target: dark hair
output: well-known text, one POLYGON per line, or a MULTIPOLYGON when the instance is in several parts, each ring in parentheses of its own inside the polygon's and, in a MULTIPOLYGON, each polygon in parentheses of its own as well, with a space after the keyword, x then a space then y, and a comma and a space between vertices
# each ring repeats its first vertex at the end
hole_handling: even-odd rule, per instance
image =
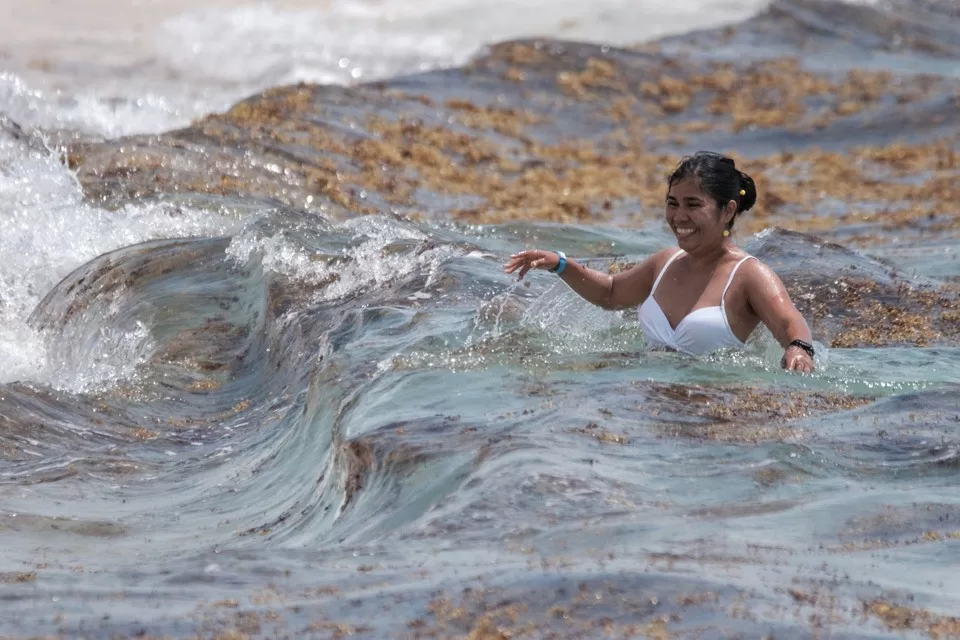
POLYGON ((684 157, 668 178, 668 186, 672 186, 687 177, 695 177, 698 181, 701 189, 716 201, 718 207, 722 209, 731 199, 739 204, 734 217, 727 227, 732 228, 734 220, 743 212, 751 209, 756 202, 757 194, 753 179, 748 175, 738 170, 733 159, 718 153, 703 151, 699 151, 693 155, 684 157), (741 190, 746 193, 740 194, 741 190))

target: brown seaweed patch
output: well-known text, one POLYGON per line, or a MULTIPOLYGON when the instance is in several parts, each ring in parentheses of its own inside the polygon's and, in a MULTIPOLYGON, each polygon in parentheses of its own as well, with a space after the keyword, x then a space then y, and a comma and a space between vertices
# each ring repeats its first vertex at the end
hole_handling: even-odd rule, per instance
POLYGON ((864 612, 877 618, 890 630, 899 631, 913 630, 927 633, 932 639, 951 638, 960 637, 960 617, 950 616, 937 614, 924 609, 916 609, 891 603, 882 599, 876 599, 862 604, 864 612))
POLYGON ((550 118, 536 114, 528 109, 506 108, 498 108, 486 106, 479 106, 468 100, 456 98, 446 100, 445 106, 449 109, 460 113, 455 120, 469 128, 494 130, 504 135, 522 140, 529 140, 524 132, 526 127, 550 122, 550 118))
MULTIPOLYGON (((958 163, 956 145, 947 140, 924 144, 894 144, 883 147, 857 147, 841 152, 812 149, 801 152, 777 154, 760 159, 737 159, 758 183, 760 198, 759 207, 744 218, 737 226, 749 232, 757 232, 773 224, 795 230, 816 232, 854 225, 875 224, 878 232, 928 225, 935 219, 942 230, 960 228, 960 212, 954 207, 960 196, 960 187, 954 177, 958 163), (822 202, 828 198, 843 202, 846 210, 838 214, 820 214, 822 202)), ((884 237, 872 236, 873 242, 883 242, 884 237)))
MULTIPOLYGON (((451 216, 468 222, 487 223, 521 220, 585 223, 610 220, 613 203, 637 203, 637 212, 621 222, 645 224, 659 217, 665 190, 664 177, 677 161, 675 154, 650 153, 649 143, 660 138, 674 140, 719 129, 822 126, 832 119, 891 101, 891 96, 921 96, 943 91, 946 80, 917 76, 892 78, 889 73, 858 70, 840 76, 806 71, 795 58, 780 58, 747 64, 697 63, 681 58, 625 64, 600 53, 583 58, 541 43, 505 43, 476 65, 508 63, 518 79, 540 69, 545 77, 557 76, 557 87, 530 89, 551 111, 498 105, 484 107, 459 96, 437 105, 427 96, 407 96, 390 89, 345 89, 336 97, 349 103, 382 99, 375 117, 326 115, 322 105, 328 88, 304 85, 274 89, 198 122, 189 130, 123 142, 122 151, 106 145, 77 145, 68 154, 88 192, 136 197, 152 193, 186 192, 263 198, 336 215, 352 215, 383 211, 383 203, 408 209, 408 215, 420 215, 419 195, 476 196, 478 204, 461 205, 451 216), (538 125, 565 113, 555 99, 566 93, 592 95, 604 93, 588 123, 596 127, 576 139, 562 137, 546 143, 534 136, 538 125), (431 114, 461 127, 423 123, 424 107, 432 104, 431 114), (646 110, 671 114, 650 125, 639 116, 646 110), (229 149, 253 150, 253 160, 228 153, 229 149)), ((759 203, 736 227, 751 233, 773 226, 816 232, 853 226, 874 225, 878 235, 861 234, 860 242, 882 242, 885 232, 906 228, 935 233, 960 231, 960 184, 954 179, 958 164, 955 138, 924 144, 895 144, 830 152, 815 149, 737 160, 758 181, 759 203), (825 198, 842 202, 841 213, 822 212, 825 198)))
POLYGON ((690 82, 668 75, 664 75, 652 82, 643 82, 640 86, 640 92, 642 96, 656 105, 660 112, 670 114, 680 113, 690 105, 697 88, 690 82))
POLYGON ((37 579, 37 574, 34 570, 30 572, 4 572, 0 573, 0 584, 11 584, 35 582, 37 579))
POLYGON ((575 222, 608 220, 613 201, 655 202, 663 198, 662 178, 676 159, 667 156, 643 154, 635 141, 621 151, 600 150, 593 142, 581 141, 550 145, 532 143, 526 150, 542 160, 517 167, 517 171, 504 171, 503 162, 499 163, 500 171, 484 176, 474 184, 476 194, 484 198, 485 203, 478 207, 453 212, 455 217, 472 222, 495 223, 520 219, 534 219, 558 222, 575 222))
POLYGON ((213 378, 204 378, 202 379, 196 380, 190 383, 187 388, 192 391, 212 391, 223 385, 220 381, 213 378))
POLYGON ((929 316, 913 313, 888 305, 873 303, 864 309, 864 313, 856 323, 858 328, 851 328, 836 336, 831 342, 831 346, 838 348, 866 345, 883 345, 909 343, 920 347, 927 346, 942 336, 932 328, 929 316))
POLYGON ((902 283, 893 287, 882 285, 872 280, 846 277, 818 285, 794 283, 788 285, 799 310, 810 320, 815 335, 831 335, 830 345, 837 348, 869 346, 911 345, 924 346, 945 341, 956 341, 960 336, 960 327, 954 319, 960 308, 960 299, 947 290, 924 290, 902 283))
POLYGON ((935 531, 926 531, 910 537, 882 538, 867 539, 820 547, 833 554, 846 554, 870 551, 895 549, 943 542, 960 540, 960 531, 949 531, 945 532, 935 531))
POLYGON ((417 102, 425 106, 433 106, 435 103, 433 99, 426 95, 422 94, 414 94, 396 89, 386 88, 383 93, 388 97, 396 100, 405 101, 417 102))
MULTIPOLYGON (((615 584, 591 585, 584 582, 571 589, 563 588, 554 593, 533 594, 544 599, 543 604, 519 603, 495 590, 466 588, 460 598, 443 595, 437 597, 427 605, 427 615, 408 622, 408 638, 460 637, 475 640, 503 640, 511 638, 593 637, 643 637, 662 640, 672 637, 668 624, 681 620, 678 615, 652 613, 660 598, 648 591, 634 592, 622 590, 615 584), (633 622, 624 622, 623 617, 631 618, 633 622)), ((692 599, 688 606, 699 606, 692 599)))
POLYGON ((613 260, 607 267, 607 273, 614 275, 628 271, 639 263, 635 261, 629 261, 613 260))
POLYGON ((662 60, 660 72, 655 79, 640 82, 638 94, 659 114, 674 115, 683 113, 697 104, 705 104, 706 113, 723 118, 724 125, 736 132, 748 129, 777 127, 805 131, 827 127, 835 119, 854 115, 879 106, 891 95, 900 105, 931 97, 944 90, 944 82, 932 76, 911 76, 894 79, 891 72, 855 69, 842 75, 805 70, 797 57, 778 57, 744 64, 711 61, 704 68, 680 58, 662 60))
POLYGON ((317 633, 324 633, 323 637, 333 640, 338 640, 369 631, 369 628, 361 626, 354 626, 349 624, 323 620, 314 622, 308 627, 307 631, 317 633))
POLYGON ((548 59, 549 55, 542 44, 538 43, 511 42, 495 46, 491 52, 491 58, 501 58, 512 65, 523 66, 532 66, 542 64, 548 59))
MULTIPOLYGON (((242 343, 247 336, 248 329, 239 325, 209 319, 204 325, 185 329, 167 341, 162 350, 153 357, 158 361, 173 364, 192 370, 204 372, 230 371, 240 363, 231 352, 230 346, 242 343)), ((214 377, 205 377, 191 382, 188 387, 192 391, 209 391, 220 387, 220 382, 214 377)))
POLYGON ((703 103, 708 113, 722 117, 731 129, 780 127, 807 131, 827 126, 834 119, 854 115, 889 102, 903 105, 945 92, 946 80, 935 76, 918 74, 895 77, 888 71, 854 69, 842 74, 816 71, 804 68, 799 58, 790 55, 745 63, 713 62, 701 63, 685 57, 664 57, 628 67, 607 55, 569 56, 564 48, 547 47, 540 43, 508 43, 494 48, 489 56, 474 62, 473 67, 506 64, 501 76, 512 82, 523 82, 531 70, 544 71, 560 68, 554 76, 557 89, 568 97, 582 101, 596 101, 618 95, 642 100, 654 114, 679 115, 703 103))
POLYGON ((623 93, 629 90, 626 80, 621 77, 618 67, 614 62, 608 59, 593 57, 588 57, 582 70, 574 71, 562 71, 557 74, 556 79, 557 84, 567 95, 582 99, 594 99, 593 91, 604 89, 605 90, 623 93))
MULTIPOLYGON (((408 430, 400 422, 400 426, 393 425, 375 435, 348 441, 338 447, 335 464, 341 473, 344 495, 341 509, 344 510, 355 500, 358 493, 363 490, 371 474, 395 470, 400 475, 406 475, 410 469, 422 468, 431 454, 422 447, 408 442, 396 442, 396 438, 408 436, 408 430)), ((450 418, 444 424, 452 422, 456 419, 450 418)))
POLYGON ((772 465, 762 467, 753 473, 753 477, 759 485, 766 487, 770 487, 785 481, 789 477, 787 471, 781 467, 772 465))
POLYGON ((519 83, 524 82, 527 78, 526 74, 520 69, 516 67, 508 67, 502 74, 503 79, 510 82, 519 83))
POLYGON ((10 445, 3 445, 0 449, 0 455, 2 455, 4 459, 11 461, 19 461, 23 459, 24 455, 18 447, 10 445))
POLYGON ((617 434, 602 428, 596 422, 592 422, 583 427, 572 429, 570 432, 587 436, 597 440, 597 442, 624 445, 629 443, 629 438, 622 434, 617 434))
POLYGON ((376 458, 372 442, 368 440, 356 440, 348 443, 341 449, 344 460, 343 466, 345 474, 343 508, 349 506, 355 496, 363 487, 367 476, 374 468, 376 464, 376 458))
POLYGON ((868 404, 873 398, 815 391, 801 391, 785 392, 781 390, 717 386, 705 387, 674 384, 654 384, 649 389, 650 396, 656 405, 652 413, 661 422, 653 428, 663 436, 684 437, 726 442, 752 443, 787 440, 803 436, 805 432, 789 423, 800 419, 844 411, 868 404))
MULTIPOLYGON (((254 98, 239 103, 223 114, 222 119, 246 128, 259 128, 289 121, 295 116, 302 114, 313 108, 314 102, 314 90, 302 83, 295 88, 281 87, 268 89, 254 98)), ((201 123, 219 120, 219 116, 212 116, 200 121, 201 123)))
POLYGON ((684 608, 694 606, 700 607, 705 604, 717 602, 719 598, 718 594, 711 592, 701 592, 699 593, 687 593, 677 596, 675 600, 677 605, 684 608))
POLYGON ((960 531, 948 529, 942 530, 937 529, 960 521, 960 511, 954 505, 921 503, 908 507, 889 505, 878 512, 849 519, 839 534, 839 539, 849 541, 839 548, 843 550, 851 549, 890 547, 960 539, 960 531))
MULTIPOLYGON (((371 116, 365 124, 372 137, 358 135, 353 138, 304 115, 313 105, 315 88, 299 87, 285 90, 279 89, 240 104, 222 115, 211 116, 194 125, 208 138, 226 146, 257 147, 269 171, 255 170, 235 159, 216 160, 212 171, 198 170, 192 178, 178 182, 177 190, 233 195, 259 195, 278 198, 301 206, 311 196, 320 196, 353 213, 368 213, 376 209, 364 203, 364 194, 377 194, 391 203, 411 205, 411 195, 418 189, 453 195, 477 195, 488 202, 480 209, 460 212, 462 217, 483 221, 544 217, 561 221, 600 218, 613 198, 642 198, 660 191, 660 180, 647 177, 664 173, 670 160, 641 157, 636 135, 620 140, 620 152, 598 151, 592 141, 577 140, 551 146, 532 142, 528 129, 548 119, 525 109, 480 107, 462 99, 450 99, 445 106, 455 120, 478 132, 474 135, 426 124, 413 117, 399 116, 394 122, 371 116), (288 155, 275 153, 273 149, 293 144, 337 157, 347 162, 298 162, 288 155), (519 141, 530 160, 520 163, 481 133, 489 129, 519 141)), ((615 68, 608 62, 594 58, 586 63, 588 72, 608 82, 616 76, 615 68)), ((171 175, 158 184, 145 185, 146 189, 163 190, 171 175)), ((164 137, 160 142, 173 145, 178 141, 164 137)))

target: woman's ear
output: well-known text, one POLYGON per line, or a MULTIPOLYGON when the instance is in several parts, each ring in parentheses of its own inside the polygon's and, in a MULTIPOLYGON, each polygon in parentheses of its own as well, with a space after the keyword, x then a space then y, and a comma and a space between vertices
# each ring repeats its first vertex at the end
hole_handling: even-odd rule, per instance
POLYGON ((735 217, 739 204, 734 200, 730 200, 721 212, 721 220, 725 228, 729 226, 735 217))

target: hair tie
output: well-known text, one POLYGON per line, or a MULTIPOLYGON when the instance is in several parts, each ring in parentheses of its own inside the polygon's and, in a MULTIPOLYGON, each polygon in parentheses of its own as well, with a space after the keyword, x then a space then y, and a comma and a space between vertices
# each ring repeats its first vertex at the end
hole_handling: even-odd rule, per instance
POLYGON ((746 195, 746 191, 742 189, 740 191, 740 196, 744 196, 746 195))

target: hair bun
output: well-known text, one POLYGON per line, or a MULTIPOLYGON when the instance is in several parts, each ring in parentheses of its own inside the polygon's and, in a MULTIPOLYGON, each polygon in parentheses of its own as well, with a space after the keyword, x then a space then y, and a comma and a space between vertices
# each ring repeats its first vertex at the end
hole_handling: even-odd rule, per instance
POLYGON ((757 194, 756 187, 752 178, 747 174, 738 170, 740 185, 740 190, 742 194, 739 199, 739 205, 737 213, 739 213, 750 210, 756 204, 757 194))

